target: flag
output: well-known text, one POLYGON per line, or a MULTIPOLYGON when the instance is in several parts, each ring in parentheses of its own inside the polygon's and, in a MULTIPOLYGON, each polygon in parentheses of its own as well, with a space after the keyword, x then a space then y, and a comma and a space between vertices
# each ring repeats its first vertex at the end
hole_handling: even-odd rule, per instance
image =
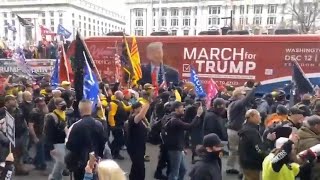
POLYGON ((125 36, 125 34, 123 34, 123 38, 122 51, 121 58, 120 56, 121 65, 123 69, 126 73, 128 76, 128 80, 131 80, 132 77, 130 76, 134 73, 132 71, 132 67, 131 60, 130 51, 127 40, 125 36))
POLYGON ((22 26, 32 26, 32 23, 28 22, 27 20, 23 18, 18 15, 16 15, 19 21, 22 26))
POLYGON ((16 26, 11 25, 8 23, 6 24, 8 29, 9 30, 13 32, 17 32, 16 28, 14 27, 16 26))
POLYGON ((292 80, 296 89, 295 91, 297 95, 301 95, 307 93, 313 94, 314 93, 314 89, 313 86, 309 80, 306 76, 302 69, 298 63, 297 61, 292 61, 293 66, 292 67, 293 74, 292 75, 292 80))
POLYGON ((64 38, 68 39, 71 35, 72 33, 65 28, 60 24, 58 26, 57 33, 58 35, 62 35, 64 38))
POLYGON ((72 82, 73 72, 72 70, 70 61, 66 59, 66 55, 65 52, 64 47, 62 44, 61 51, 60 63, 59 76, 59 80, 60 82, 65 81, 72 82))
POLYGON ((51 86, 55 87, 54 88, 58 87, 59 81, 59 59, 57 58, 55 62, 55 65, 52 73, 51 80, 51 86))
POLYGON ((211 79, 208 86, 207 87, 207 98, 206 102, 207 101, 206 105, 208 109, 210 108, 211 100, 217 96, 218 92, 218 86, 214 80, 212 79, 211 79))
POLYGON ((191 68, 191 72, 190 81, 195 85, 196 93, 198 97, 205 97, 206 95, 206 94, 203 87, 197 74, 193 68, 191 68))
POLYGON ((98 99, 99 91, 99 86, 96 75, 92 72, 92 70, 89 65, 85 52, 83 52, 83 55, 85 59, 84 80, 83 78, 83 98, 86 99, 90 100, 93 104, 93 108, 95 108, 99 98, 98 99))
MULTIPOLYGON (((79 102, 83 99, 83 94, 84 88, 83 90, 84 84, 84 70, 86 63, 86 59, 88 60, 87 62, 92 70, 93 66, 91 58, 90 60, 89 52, 86 50, 84 42, 81 38, 79 32, 77 32, 75 43, 74 65, 74 70, 73 68, 74 74, 74 85, 76 97, 76 100, 74 106, 77 107, 78 107, 79 102), (84 55, 85 53, 85 57, 84 55)), ((79 114, 78 108, 75 108, 75 115, 76 117, 80 117, 80 112, 79 114)))
POLYGON ((51 36, 56 36, 56 33, 51 31, 50 29, 43 25, 40 25, 40 31, 42 36, 50 35, 51 36))
POLYGON ((134 35, 132 40, 131 55, 131 62, 134 74, 133 79, 136 85, 136 82, 142 78, 142 73, 140 61, 140 57, 137 43, 136 38, 134 35))
POLYGON ((37 73, 33 72, 29 65, 27 64, 25 56, 23 51, 19 46, 15 51, 15 52, 12 57, 12 61, 13 59, 17 64, 17 66, 21 69, 24 74, 26 74, 29 78, 36 74, 37 73))

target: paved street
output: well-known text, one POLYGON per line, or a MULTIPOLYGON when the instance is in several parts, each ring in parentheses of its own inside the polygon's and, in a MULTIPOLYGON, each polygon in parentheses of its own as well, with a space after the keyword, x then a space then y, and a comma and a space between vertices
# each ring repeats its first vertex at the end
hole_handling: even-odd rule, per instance
MULTIPOLYGON (((158 154, 159 149, 157 146, 149 145, 148 144, 147 149, 148 155, 150 156, 151 160, 150 162, 146 163, 146 180, 151 180, 155 179, 153 177, 154 170, 156 169, 158 154)), ((34 171, 31 171, 31 175, 24 177, 14 177, 14 180, 46 180, 47 178, 47 176, 42 175, 40 172, 36 171, 32 170, 34 171)), ((125 172, 129 172, 130 171, 131 163, 129 158, 127 154, 126 154, 124 150, 122 153, 124 156, 125 154, 126 160, 122 161, 118 161, 120 165, 124 170, 125 172)), ((226 180, 236 180, 238 179, 237 176, 226 176, 225 173, 223 179, 226 180)), ((187 159, 188 165, 188 169, 190 169, 191 165, 190 161, 191 163, 190 153, 188 153, 188 161, 187 159)), ((225 165, 223 165, 223 171, 225 171, 225 165)), ((223 164, 225 164, 225 157, 223 160, 223 164)), ((70 178, 65 178, 65 180, 67 180, 70 178)))

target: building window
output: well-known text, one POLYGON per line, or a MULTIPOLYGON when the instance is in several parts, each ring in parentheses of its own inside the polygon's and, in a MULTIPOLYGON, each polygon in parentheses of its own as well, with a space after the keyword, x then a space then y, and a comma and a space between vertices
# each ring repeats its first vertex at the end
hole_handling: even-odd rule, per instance
POLYGON ((89 23, 88 27, 90 31, 91 29, 91 25, 89 23))
POLYGON ((88 18, 88 22, 90 23, 91 22, 91 18, 88 18))
POLYGON ((232 14, 234 15, 236 11, 236 6, 234 4, 232 7, 232 14))
POLYGON ((191 8, 183 8, 183 16, 190 16, 191 14, 191 8))
POLYGON ((153 16, 156 16, 156 9, 154 7, 152 11, 153 12, 153 16))
POLYGON ((136 21, 136 26, 138 27, 142 27, 143 25, 143 20, 139 19, 137 20, 136 21))
POLYGON ((208 21, 208 25, 219 25, 220 23, 220 18, 215 18, 217 17, 213 18, 209 18, 208 21))
POLYGON ((46 24, 46 20, 44 19, 42 19, 42 25, 45 25, 46 24))
POLYGON ((240 14, 244 14, 244 5, 240 5, 239 9, 240 7, 240 14))
POLYGON ((241 17, 239 19, 239 24, 242 25, 244 24, 244 19, 245 18, 241 17))
POLYGON ((197 19, 196 18, 194 22, 196 23, 193 25, 197 26, 197 19))
POLYGON ((161 19, 161 26, 163 27, 167 26, 167 20, 165 19, 161 19))
POLYGON ((81 20, 81 15, 79 15, 79 20, 81 20))
POLYGON ((84 21, 86 21, 86 17, 84 15, 84 21))
POLYGON ((136 9, 135 11, 135 15, 138 17, 142 17, 143 15, 143 9, 136 9))
POLYGON ((98 26, 100 23, 98 20, 97 22, 98 26))
POLYGON ((167 9, 161 9, 161 16, 167 16, 167 9))
POLYGON ((84 30, 84 36, 86 36, 87 32, 86 34, 86 30, 84 30))
POLYGON ((75 16, 73 12, 72 14, 72 18, 76 17, 75 16))
POLYGON ((15 26, 15 20, 12 20, 12 25, 15 26))
POLYGON ((197 15, 197 7, 195 7, 194 11, 194 15, 197 15))
POLYGON ((54 27, 51 27, 51 31, 55 32, 54 31, 54 27))
POLYGON ((51 26, 54 26, 54 19, 52 19, 50 20, 51 24, 50 22, 51 26))
POLYGON ((135 35, 138 36, 143 36, 143 30, 135 30, 135 35))
POLYGON ((87 24, 85 22, 84 24, 84 28, 86 29, 87 28, 87 24))
POLYGON ((3 13, 4 18, 7 18, 7 13, 3 13))
POLYGON ((4 20, 4 26, 7 26, 8 22, 7 20, 4 20))
POLYGON ((60 12, 59 15, 59 17, 63 17, 63 13, 60 12))
POLYGON ((54 17, 54 12, 52 11, 50 11, 50 16, 53 17, 54 17))
POLYGON ((13 13, 11 15, 13 19, 15 16, 15 14, 13 13))
POLYGON ((276 14, 277 12, 277 5, 269 5, 268 8, 268 14, 276 14))
POLYGON ((267 23, 268 25, 272 25, 276 24, 276 17, 268 17, 267 19, 267 23))
POLYGON ((42 16, 43 17, 45 17, 45 13, 43 11, 42 16))
POLYGON ((63 19, 59 19, 59 24, 63 24, 63 19))
POLYGON ((249 14, 249 7, 251 6, 247 5, 246 8, 246 14, 249 14))
POLYGON ((189 34, 189 30, 185 30, 183 31, 184 35, 184 36, 188 36, 189 34))
POLYGON ((171 11, 171 16, 179 16, 179 12, 178 8, 172 8, 171 11))
POLYGON ((171 26, 178 26, 179 24, 178 23, 178 19, 171 19, 171 26))
POLYGON ((81 22, 79 22, 79 28, 81 28, 81 22))
POLYGON ((153 26, 156 26, 156 22, 157 21, 153 20, 153 26))
POLYGON ((72 21, 72 26, 76 25, 75 24, 75 21, 73 19, 72 21))
POLYGON ((256 25, 261 25, 262 17, 254 17, 253 20, 253 24, 256 25))
POLYGON ((183 19, 183 26, 190 26, 190 19, 183 19))
POLYGON ((171 35, 176 36, 177 34, 177 30, 172 30, 171 33, 171 35))
POLYGON ((254 14, 262 14, 262 12, 263 6, 261 5, 254 5, 254 14))
POLYGON ((209 8, 209 13, 210 15, 215 14, 220 14, 220 11, 221 7, 219 6, 212 6, 210 7, 209 8))

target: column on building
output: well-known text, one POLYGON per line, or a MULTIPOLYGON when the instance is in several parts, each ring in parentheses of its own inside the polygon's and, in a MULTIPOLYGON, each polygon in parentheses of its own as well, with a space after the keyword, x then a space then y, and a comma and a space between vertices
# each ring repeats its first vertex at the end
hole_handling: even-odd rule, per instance
POLYGON ((144 14, 145 18, 146 25, 143 25, 146 27, 146 31, 144 33, 145 36, 149 36, 151 34, 153 25, 153 17, 152 8, 153 10, 152 4, 150 4, 145 8, 145 12, 147 13, 144 14))
POLYGON ((178 20, 177 33, 178 36, 183 36, 183 28, 181 27, 185 27, 183 25, 183 8, 179 7, 178 8, 178 14, 179 12, 178 16, 178 20))
POLYGON ((193 6, 192 8, 191 6, 191 10, 190 23, 190 30, 189 35, 195 35, 198 33, 196 32, 195 34, 196 29, 197 31, 195 23, 197 21, 196 10, 197 6, 193 6))
POLYGON ((262 12, 261 16, 262 18, 261 25, 262 29, 261 33, 262 32, 266 31, 267 32, 269 26, 267 22, 268 16, 269 18, 268 9, 268 4, 264 4, 262 8, 262 12))

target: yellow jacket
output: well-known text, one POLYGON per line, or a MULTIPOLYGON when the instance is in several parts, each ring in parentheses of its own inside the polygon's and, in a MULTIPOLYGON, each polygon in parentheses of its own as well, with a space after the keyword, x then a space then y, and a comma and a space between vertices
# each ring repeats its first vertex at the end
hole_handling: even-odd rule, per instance
MULTIPOLYGON (((118 104, 114 101, 117 101, 114 96, 111 97, 112 101, 110 103, 110 109, 108 115, 108 122, 111 127, 114 127, 116 124, 115 115, 117 114, 118 108, 118 104)), ((130 112, 132 108, 130 107, 132 106, 127 106, 123 101, 119 101, 122 103, 122 106, 125 111, 126 112, 130 112)))
POLYGON ((105 113, 105 111, 108 105, 107 99, 105 95, 101 94, 100 95, 101 107, 98 107, 97 110, 97 117, 102 120, 106 120, 105 113))

